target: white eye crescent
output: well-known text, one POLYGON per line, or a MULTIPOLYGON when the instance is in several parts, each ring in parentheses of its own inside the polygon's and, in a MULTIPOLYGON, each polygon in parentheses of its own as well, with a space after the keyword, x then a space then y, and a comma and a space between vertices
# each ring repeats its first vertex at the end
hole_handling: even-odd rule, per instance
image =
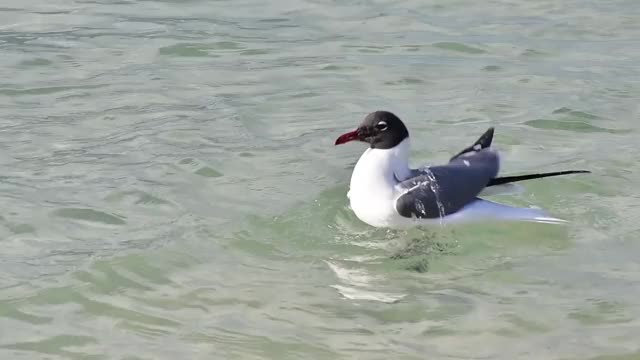
POLYGON ((381 131, 385 131, 387 128, 387 123, 385 121, 381 121, 377 123, 375 127, 379 130, 381 131))

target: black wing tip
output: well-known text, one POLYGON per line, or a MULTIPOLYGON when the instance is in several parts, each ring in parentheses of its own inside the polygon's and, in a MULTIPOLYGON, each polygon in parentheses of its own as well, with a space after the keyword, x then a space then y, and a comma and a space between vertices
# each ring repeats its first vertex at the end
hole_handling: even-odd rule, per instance
POLYGON ((462 155, 472 152, 475 152, 490 147, 492 143, 495 130, 493 126, 487 129, 472 145, 464 149, 449 159, 451 162, 462 155), (476 148, 479 146, 481 148, 476 148))
POLYGON ((543 173, 542 175, 548 174, 551 176, 569 175, 572 174, 588 174, 593 173, 589 170, 564 170, 566 171, 562 171, 551 173, 543 173))
POLYGON ((567 170, 565 171, 553 172, 545 173, 541 173, 522 175, 510 176, 495 178, 491 180, 487 186, 491 186, 502 185, 508 183, 538 179, 543 178, 559 176, 575 174, 589 174, 592 172, 588 170, 567 170))
POLYGON ((480 144, 483 148, 491 146, 495 130, 496 129, 492 126, 487 129, 484 134, 480 136, 480 137, 476 142, 475 144, 480 144))

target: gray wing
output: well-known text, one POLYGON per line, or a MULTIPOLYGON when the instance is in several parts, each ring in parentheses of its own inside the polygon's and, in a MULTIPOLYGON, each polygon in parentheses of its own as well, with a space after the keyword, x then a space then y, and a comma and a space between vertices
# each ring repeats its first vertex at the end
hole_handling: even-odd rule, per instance
POLYGON ((497 154, 489 149, 483 149, 479 151, 474 151, 459 155, 446 165, 435 166, 419 170, 413 170, 413 177, 399 183, 398 186, 408 190, 396 200, 396 209, 400 215, 406 217, 429 218, 436 218, 454 213, 466 205, 475 200, 478 195, 498 173, 499 167, 499 159, 497 154))

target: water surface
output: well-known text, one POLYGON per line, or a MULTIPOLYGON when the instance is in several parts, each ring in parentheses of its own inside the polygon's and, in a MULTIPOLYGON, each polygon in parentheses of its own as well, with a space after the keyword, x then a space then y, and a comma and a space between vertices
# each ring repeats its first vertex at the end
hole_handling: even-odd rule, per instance
POLYGON ((0 201, 0 359, 634 359, 640 357, 640 266, 639 129, 640 65, 640 3, 634 0, 510 1, 236 1, 4 1, 0 10, 0 201), (572 222, 567 226, 512 224, 402 231, 375 230, 359 222, 347 207, 346 191, 351 168, 364 148, 356 144, 335 148, 332 141, 377 108, 395 111, 411 127, 415 166, 443 161, 495 125, 495 143, 503 156, 505 174, 582 167, 594 173, 527 183, 522 193, 495 199, 506 203, 542 207, 572 222))

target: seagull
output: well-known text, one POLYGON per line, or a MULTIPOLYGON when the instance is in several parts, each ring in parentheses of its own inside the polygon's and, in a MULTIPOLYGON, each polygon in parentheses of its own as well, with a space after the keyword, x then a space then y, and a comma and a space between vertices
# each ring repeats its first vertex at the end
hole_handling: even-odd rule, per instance
POLYGON ((447 164, 413 169, 409 167, 410 143, 409 131, 403 122, 393 113, 386 111, 376 111, 367 115, 357 129, 339 136, 335 141, 335 145, 356 141, 367 143, 370 147, 364 151, 353 170, 347 195, 352 210, 360 220, 374 227, 401 229, 421 225, 454 224, 492 221, 523 221, 556 224, 567 222, 551 216, 541 209, 514 207, 486 200, 479 197, 503 193, 516 182, 547 177, 590 172, 583 170, 574 170, 499 177, 500 161, 498 153, 491 147, 495 128, 490 128, 474 143, 453 156, 447 164))

